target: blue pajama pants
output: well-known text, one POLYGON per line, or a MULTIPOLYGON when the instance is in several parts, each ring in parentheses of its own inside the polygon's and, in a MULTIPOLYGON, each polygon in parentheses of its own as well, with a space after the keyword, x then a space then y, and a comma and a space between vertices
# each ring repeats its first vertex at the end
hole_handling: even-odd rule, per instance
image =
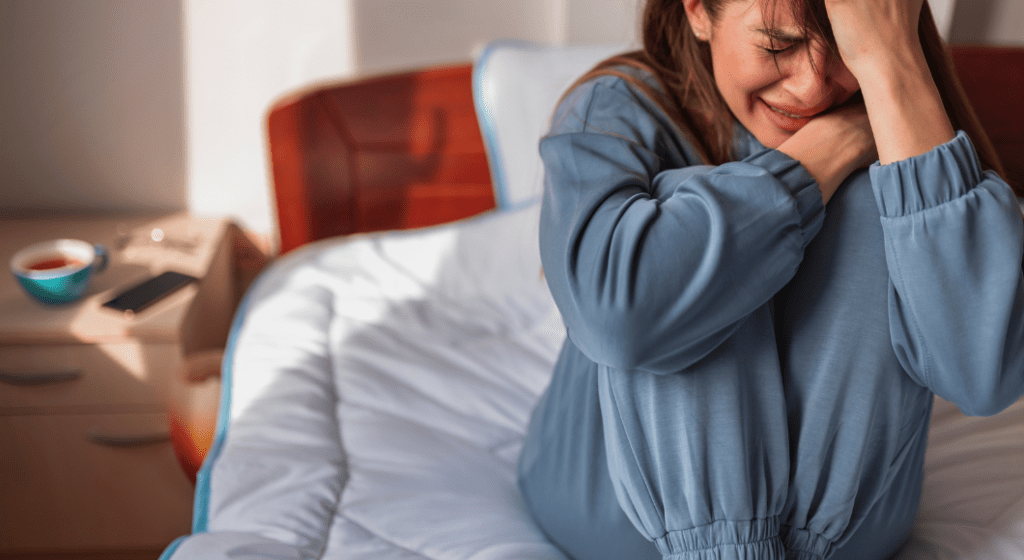
POLYGON ((531 417, 519 465, 519 485, 528 507, 545 533, 575 560, 667 558, 675 560, 887 559, 897 553, 912 527, 919 502, 933 393, 905 372, 894 349, 889 311, 893 301, 877 207, 868 182, 841 187, 832 200, 822 230, 806 248, 803 265, 787 286, 742 321, 723 343, 682 372, 661 374, 616 370, 589 360, 570 339, 563 348, 550 385, 531 417))
MULTIPOLYGON (((916 514, 923 474, 920 465, 908 464, 869 508, 857 527, 837 542, 828 542, 815 532, 791 526, 786 513, 745 520, 742 511, 765 506, 786 512, 787 495, 801 492, 801 480, 787 480, 786 472, 773 479, 768 463, 786 464, 790 450, 784 446, 788 419, 779 416, 781 409, 770 410, 764 403, 779 402, 781 388, 777 382, 751 384, 749 379, 738 380, 725 374, 699 377, 603 372, 569 342, 562 349, 555 378, 535 410, 519 465, 519 487, 529 509, 546 536, 574 560, 676 559, 765 560, 784 559, 882 560, 895 556, 908 534, 916 514), (620 462, 638 465, 648 473, 628 473, 628 467, 617 466, 626 482, 613 482, 608 466, 623 458, 607 455, 606 433, 620 450, 622 438, 632 438, 631 456, 620 462), (643 508, 624 509, 616 495, 616 484, 627 485, 642 480, 650 499, 643 508), (625 398, 641 403, 647 414, 619 410, 616 430, 607 430, 600 409, 625 398), (716 521, 703 524, 704 504, 714 504, 716 521), (654 525, 677 523, 695 527, 684 532, 654 525), (657 545, 643 536, 633 521, 658 540, 657 545), (695 437, 691 445, 667 443, 659 438, 679 441, 695 437), (693 456, 690 450, 699 450, 707 456, 693 456)), ((912 438, 906 455, 923 457, 926 438, 912 438)))

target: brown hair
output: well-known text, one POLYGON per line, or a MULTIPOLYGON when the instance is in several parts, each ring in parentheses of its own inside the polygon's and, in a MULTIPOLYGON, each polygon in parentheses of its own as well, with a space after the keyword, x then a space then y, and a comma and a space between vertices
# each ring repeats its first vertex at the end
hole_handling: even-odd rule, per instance
MULTIPOLYGON (((732 160, 732 114, 718 91, 713 75, 709 46, 695 37, 688 21, 682 0, 647 0, 641 20, 642 50, 622 54, 603 61, 579 79, 572 87, 601 75, 615 75, 625 80, 656 103, 687 135, 706 164, 719 165, 732 160), (660 92, 631 74, 621 70, 622 65, 642 69, 655 76, 660 92)), ((964 130, 975 146, 983 167, 1005 175, 997 154, 975 113, 960 83, 948 48, 939 33, 929 7, 925 1, 920 17, 918 30, 926 60, 954 129, 964 130)), ((832 31, 823 0, 794 0, 794 7, 809 34, 822 37, 834 55, 838 56, 832 31)), ((701 0, 711 22, 717 21, 723 6, 732 0, 701 0)), ((779 0, 764 0, 774 9, 779 0)))

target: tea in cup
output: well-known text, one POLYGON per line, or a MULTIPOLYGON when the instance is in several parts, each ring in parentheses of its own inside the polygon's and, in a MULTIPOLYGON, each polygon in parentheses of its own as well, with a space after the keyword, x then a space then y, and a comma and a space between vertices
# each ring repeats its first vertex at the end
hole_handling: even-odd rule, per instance
POLYGON ((14 255, 10 262, 11 271, 28 294, 43 304, 58 305, 70 303, 80 298, 85 292, 92 275, 99 273, 106 269, 109 259, 107 250, 101 245, 70 239, 59 239, 34 244, 24 248, 14 255))

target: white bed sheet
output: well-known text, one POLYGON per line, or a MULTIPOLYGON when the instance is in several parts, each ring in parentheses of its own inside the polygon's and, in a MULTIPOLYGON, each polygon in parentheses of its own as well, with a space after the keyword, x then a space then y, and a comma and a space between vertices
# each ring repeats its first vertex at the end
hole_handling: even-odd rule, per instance
MULTIPOLYGON (((273 558, 485 560, 565 558, 536 528, 521 504, 514 482, 516 460, 530 410, 546 383, 565 332, 543 280, 537 250, 537 205, 516 211, 493 214, 437 228, 317 243, 288 255, 263 275, 242 306, 226 361, 227 404, 218 441, 199 478, 194 534, 167 549, 167 558, 273 558)), ((902 560, 1024 560, 1024 403, 989 419, 965 419, 949 403, 938 402, 933 422, 922 511, 902 560)))

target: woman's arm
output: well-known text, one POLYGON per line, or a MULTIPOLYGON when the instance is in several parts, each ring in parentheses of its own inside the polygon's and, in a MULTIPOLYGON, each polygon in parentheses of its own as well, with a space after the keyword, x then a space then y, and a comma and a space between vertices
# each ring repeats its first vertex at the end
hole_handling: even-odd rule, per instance
POLYGON ((1009 187, 996 173, 984 172, 967 135, 954 131, 924 57, 917 29, 923 0, 825 0, 842 59, 860 83, 881 164, 871 167, 871 180, 881 215, 890 280, 889 315, 893 347, 908 374, 970 415, 994 414, 1018 399, 1024 391, 1024 278, 1021 267, 1024 226, 1018 202, 1009 187))
POLYGON ((890 281, 889 324, 893 347, 905 370, 916 380, 970 415, 991 415, 1005 408, 1024 395, 1024 277, 1022 273, 1022 245, 1024 241, 1024 224, 1018 202, 1009 186, 994 171, 983 172, 970 140, 961 132, 951 141, 923 154, 888 165, 876 165, 870 169, 872 184, 880 209, 890 281))
POLYGON ((926 61, 918 33, 918 24, 924 0, 826 0, 826 5, 840 54, 845 64, 860 84, 876 144, 879 160, 883 165, 926 153, 937 146, 951 140, 955 134, 926 61))
POLYGON ((798 162, 778 151, 766 150, 718 167, 684 165, 692 161, 666 117, 642 103, 623 81, 606 77, 583 86, 555 117, 556 127, 540 144, 547 178, 541 216, 541 254, 546 278, 574 343, 592 360, 622 370, 641 369, 661 374, 681 371, 716 348, 790 280, 802 260, 804 248, 819 230, 824 210, 816 182, 798 162))
POLYGON ((788 155, 802 164, 818 183, 823 201, 827 203, 838 188, 855 170, 867 167, 877 159, 874 139, 864 104, 859 101, 816 117, 779 146, 778 150, 788 155))

